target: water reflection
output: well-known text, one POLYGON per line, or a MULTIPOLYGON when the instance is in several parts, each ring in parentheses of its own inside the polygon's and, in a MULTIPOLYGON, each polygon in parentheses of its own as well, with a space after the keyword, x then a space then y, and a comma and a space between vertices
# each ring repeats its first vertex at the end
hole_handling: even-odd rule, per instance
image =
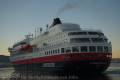
POLYGON ((16 71, 12 73, 9 79, 10 80, 110 80, 112 79, 105 74, 91 74, 93 75, 89 74, 83 74, 85 75, 81 74, 77 74, 71 73, 66 74, 60 73, 54 73, 44 72, 40 73, 42 72, 36 72, 38 71, 34 72, 31 71, 27 72, 29 71, 25 72, 27 71, 21 72, 16 71))

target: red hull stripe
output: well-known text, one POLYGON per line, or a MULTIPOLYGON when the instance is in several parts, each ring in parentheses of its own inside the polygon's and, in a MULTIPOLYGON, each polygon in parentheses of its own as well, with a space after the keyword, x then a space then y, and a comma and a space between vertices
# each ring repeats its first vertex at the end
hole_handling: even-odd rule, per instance
POLYGON ((43 57, 34 58, 25 60, 21 60, 12 62, 14 64, 27 64, 38 63, 42 63, 49 62, 47 63, 52 62, 60 62, 69 61, 73 61, 88 60, 111 60, 111 53, 69 53, 71 54, 67 53, 66 54, 62 54, 49 56, 43 57))

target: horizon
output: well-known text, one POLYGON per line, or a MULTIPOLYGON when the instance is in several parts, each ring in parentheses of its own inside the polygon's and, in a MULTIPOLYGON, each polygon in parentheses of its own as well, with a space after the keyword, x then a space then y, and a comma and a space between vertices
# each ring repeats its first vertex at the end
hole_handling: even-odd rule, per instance
POLYGON ((0 55, 9 55, 9 53, 7 50, 8 47, 12 46, 15 42, 20 40, 24 38, 24 34, 25 35, 29 33, 33 33, 35 30, 35 28, 41 27, 45 30, 46 23, 50 25, 53 20, 53 18, 58 17, 60 17, 63 22, 70 22, 79 24, 82 28, 87 28, 98 29, 102 30, 112 44, 113 58, 120 58, 120 49, 119 45, 120 37, 119 38, 120 30, 119 32, 120 28, 119 26, 120 24, 120 0, 69 0, 51 0, 53 1, 45 0, 4 0, 0 0, 0 42, 0 55))

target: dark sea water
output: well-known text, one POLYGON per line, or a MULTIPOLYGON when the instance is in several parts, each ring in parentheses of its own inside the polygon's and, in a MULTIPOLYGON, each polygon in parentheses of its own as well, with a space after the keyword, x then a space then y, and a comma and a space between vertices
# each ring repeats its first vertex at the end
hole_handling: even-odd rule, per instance
POLYGON ((77 75, 73 73, 71 74, 72 73, 64 74, 55 74, 57 73, 53 74, 55 73, 44 72, 40 73, 42 72, 36 72, 38 71, 34 72, 25 72, 27 71, 22 72, 18 72, 16 71, 12 68, 0 68, 0 80, 120 80, 120 63, 111 63, 110 67, 102 74, 83 74, 85 75, 81 74, 77 75))

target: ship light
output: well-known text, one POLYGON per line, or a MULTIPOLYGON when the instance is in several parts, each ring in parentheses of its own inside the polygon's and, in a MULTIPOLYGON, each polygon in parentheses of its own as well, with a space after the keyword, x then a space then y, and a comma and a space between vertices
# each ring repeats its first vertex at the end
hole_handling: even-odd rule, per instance
POLYGON ((107 54, 106 57, 111 58, 113 56, 111 54, 107 54))

